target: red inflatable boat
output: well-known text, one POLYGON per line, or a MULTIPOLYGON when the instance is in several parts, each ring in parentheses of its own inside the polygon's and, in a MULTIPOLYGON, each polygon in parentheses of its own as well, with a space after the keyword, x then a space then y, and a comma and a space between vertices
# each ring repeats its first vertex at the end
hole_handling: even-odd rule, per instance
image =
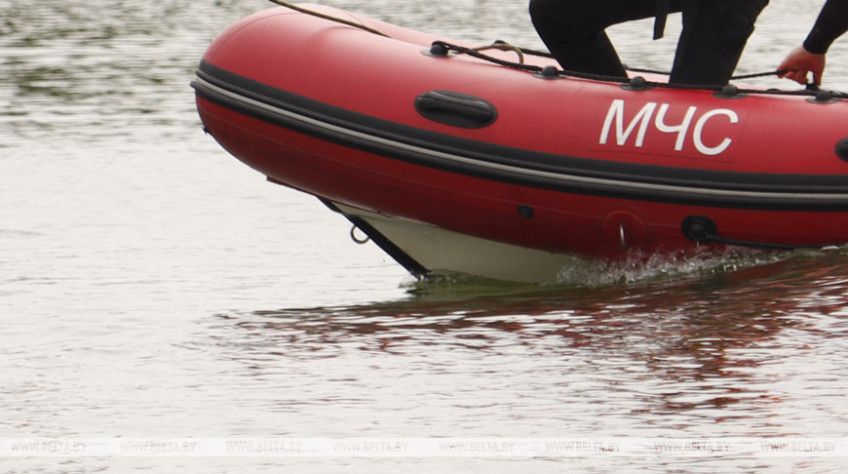
POLYGON ((555 281, 558 272, 577 258, 610 259, 666 253, 677 255, 700 249, 734 245, 778 249, 838 245, 848 242, 848 106, 840 93, 787 93, 722 88, 681 89, 635 77, 626 82, 575 76, 556 69, 551 59, 509 51, 478 53, 461 44, 331 8, 312 5, 304 7, 338 21, 279 7, 259 12, 231 26, 216 39, 203 58, 194 81, 198 109, 206 130, 229 152, 273 181, 315 196, 344 216, 416 276, 458 272, 514 281, 555 281))

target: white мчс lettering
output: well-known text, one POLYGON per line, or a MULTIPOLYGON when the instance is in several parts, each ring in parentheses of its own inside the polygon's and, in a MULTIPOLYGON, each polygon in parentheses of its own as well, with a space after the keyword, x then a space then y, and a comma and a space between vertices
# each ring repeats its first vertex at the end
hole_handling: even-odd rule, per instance
POLYGON ((630 123, 624 131, 623 124, 624 101, 620 99, 615 99, 612 104, 605 119, 602 133, 600 139, 600 144, 606 144, 611 124, 614 118, 616 125, 616 143, 619 147, 624 145, 638 122, 642 122, 636 140, 636 147, 642 147, 649 120, 656 106, 656 103, 650 102, 646 103, 630 123))
POLYGON ((693 132, 693 139, 696 149, 703 154, 712 156, 720 154, 728 148, 732 142, 731 138, 725 137, 720 144, 714 147, 705 146, 702 140, 702 133, 705 123, 714 116, 719 115, 725 115, 729 118, 729 122, 734 124, 739 122, 739 117, 733 110, 727 109, 717 109, 706 112, 703 116, 699 118, 695 125, 693 132))
MULTIPOLYGON (((652 116, 654 129, 662 133, 676 133, 677 137, 674 146, 674 151, 682 151, 691 125, 698 109, 696 106, 689 106, 679 124, 667 124, 665 120, 670 105, 664 103, 659 105, 655 102, 647 102, 625 127, 624 111, 625 101, 620 99, 614 99, 605 118, 599 141, 600 145, 606 145, 614 122, 615 144, 623 147, 628 141, 632 133, 638 128, 635 139, 635 147, 643 147, 652 116)), ((739 123, 738 113, 729 109, 714 109, 705 113, 695 121, 692 135, 692 139, 695 149, 701 154, 711 156, 717 155, 725 151, 732 144, 732 139, 727 136, 716 146, 707 146, 703 140, 703 131, 708 121, 719 115, 726 116, 731 124, 739 123)))

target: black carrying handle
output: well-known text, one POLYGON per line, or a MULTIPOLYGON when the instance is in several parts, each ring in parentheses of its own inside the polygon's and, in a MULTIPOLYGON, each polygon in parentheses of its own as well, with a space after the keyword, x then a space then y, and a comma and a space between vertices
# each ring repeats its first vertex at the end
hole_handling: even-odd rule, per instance
POLYGON ((439 90, 433 90, 420 94, 415 100, 415 108, 423 116, 431 120, 449 125, 465 128, 481 128, 491 124, 497 119, 497 109, 490 102, 475 96, 455 91, 439 90))

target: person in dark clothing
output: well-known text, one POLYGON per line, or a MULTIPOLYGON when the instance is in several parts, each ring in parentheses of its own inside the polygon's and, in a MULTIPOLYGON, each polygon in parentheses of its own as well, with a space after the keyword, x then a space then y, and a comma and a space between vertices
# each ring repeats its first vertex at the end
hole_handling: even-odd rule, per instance
POLYGON ((780 76, 796 81, 801 84, 806 84, 808 80, 808 73, 813 72, 813 84, 820 85, 825 66, 825 56, 831 44, 839 37, 848 31, 848 0, 828 0, 823 7, 812 29, 802 44, 794 49, 778 66, 778 71, 787 71, 780 76))
POLYGON ((683 23, 669 82, 676 84, 711 85, 724 85, 729 82, 759 14, 767 4, 767 0, 530 0, 530 15, 537 32, 554 57, 566 71, 571 71, 621 77, 626 77, 625 69, 604 30, 613 24, 656 16, 655 38, 660 36, 666 12, 682 12, 683 23))

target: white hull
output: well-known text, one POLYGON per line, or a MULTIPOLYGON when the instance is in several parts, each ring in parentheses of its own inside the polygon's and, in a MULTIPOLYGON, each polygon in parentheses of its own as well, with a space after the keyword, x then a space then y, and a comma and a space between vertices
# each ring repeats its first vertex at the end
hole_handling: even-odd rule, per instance
POLYGON ((430 224, 392 217, 337 204, 332 205, 355 223, 358 218, 366 222, 424 270, 412 273, 424 273, 428 275, 443 275, 460 273, 507 281, 531 283, 556 282, 562 270, 585 261, 578 257, 553 253, 502 243, 445 230, 430 224))

